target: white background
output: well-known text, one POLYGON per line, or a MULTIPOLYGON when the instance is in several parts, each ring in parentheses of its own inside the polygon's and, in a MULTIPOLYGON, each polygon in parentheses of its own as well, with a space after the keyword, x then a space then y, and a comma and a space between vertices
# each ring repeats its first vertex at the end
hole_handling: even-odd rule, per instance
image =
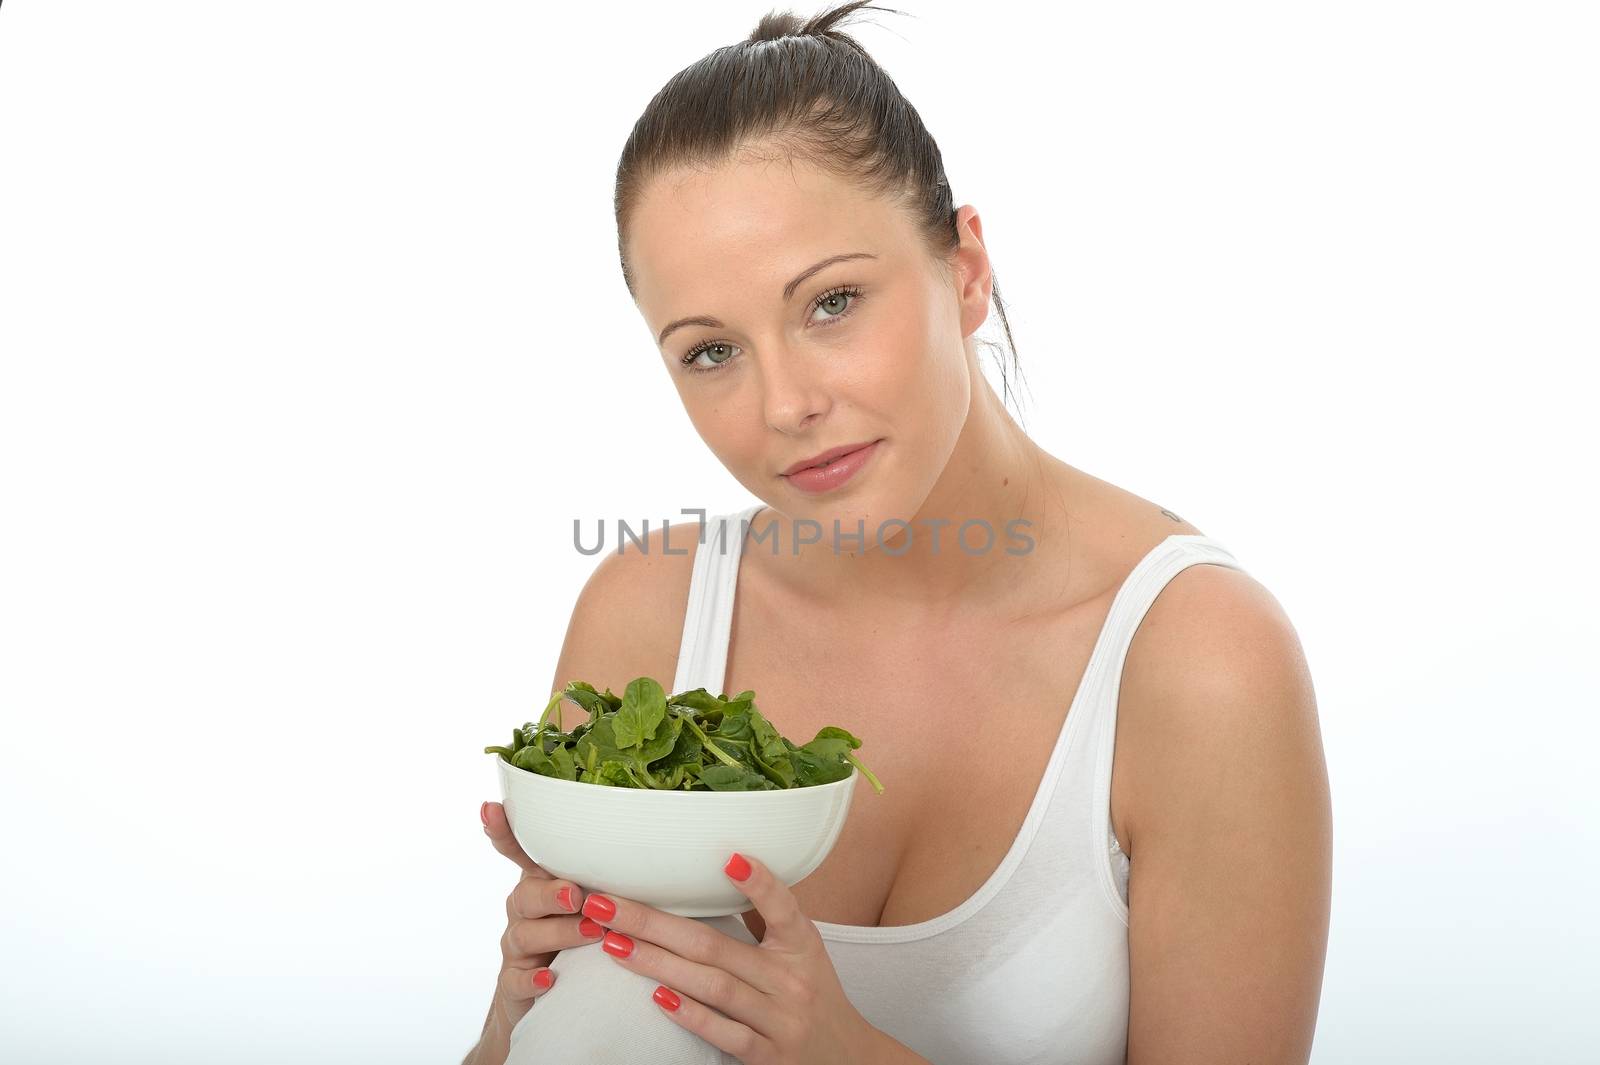
MULTIPOLYGON (((4 816, 0 1057, 13 1062, 457 1062, 476 1039, 493 988, 512 866, 482 837, 476 810, 498 790, 484 747, 543 709, 573 598, 595 562, 571 547, 573 518, 640 521, 752 502, 693 432, 619 275, 611 203, 615 159, 639 111, 670 74, 752 29, 764 4, 589 4, 10 0, 0 12, 0 790, 4 816)), ((920 2, 852 29, 916 105, 941 146, 958 202, 978 206, 1030 389, 1022 411, 1031 434, 1062 460, 1171 508, 1228 546, 1288 609, 1312 663, 1335 804, 1336 881, 1315 1063, 1593 1061, 1597 987, 1596 544, 1592 366, 1600 350, 1596 27, 1590 4, 1446 3, 1035 5, 920 2)))

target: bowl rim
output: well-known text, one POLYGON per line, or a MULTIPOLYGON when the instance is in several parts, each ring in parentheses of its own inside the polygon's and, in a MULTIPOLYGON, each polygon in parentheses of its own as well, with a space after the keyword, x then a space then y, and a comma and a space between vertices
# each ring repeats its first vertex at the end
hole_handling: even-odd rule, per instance
POLYGON ((712 796, 728 799, 790 795, 797 793, 817 793, 828 789, 853 784, 860 774, 856 766, 851 763, 849 776, 823 784, 758 791, 692 791, 681 789, 627 788, 573 781, 537 773, 514 765, 498 752, 483 752, 493 756, 503 771, 508 771, 551 784, 584 789, 584 794, 592 794, 597 790, 620 794, 694 797, 704 800, 712 796))

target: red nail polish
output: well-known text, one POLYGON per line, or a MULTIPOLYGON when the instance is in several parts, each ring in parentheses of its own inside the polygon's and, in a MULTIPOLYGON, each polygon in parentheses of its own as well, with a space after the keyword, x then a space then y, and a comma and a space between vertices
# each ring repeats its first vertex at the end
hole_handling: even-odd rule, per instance
POLYGON ((569 912, 575 912, 575 908, 573 903, 571 893, 573 889, 569 886, 563 886, 557 894, 558 903, 569 912))
POLYGON ((604 931, 603 927, 588 917, 584 917, 580 922, 578 927, 581 934, 591 938, 597 937, 602 935, 604 931))
POLYGON ((736 851, 725 866, 725 872, 734 879, 741 882, 746 880, 751 872, 751 867, 746 859, 736 851))
POLYGON ((485 828, 489 827, 489 823, 487 813, 488 801, 484 801, 480 809, 480 816, 485 828))
POLYGON ((536 986, 542 989, 547 989, 553 984, 553 976, 552 971, 546 968, 536 971, 533 977, 533 981, 536 986))
POLYGON ((678 995, 664 986, 658 986, 653 994, 653 999, 660 1005, 669 1011, 676 1011, 681 1003, 678 995))
POLYGON ((583 907, 583 913, 587 916, 602 922, 610 921, 616 915, 616 907, 613 901, 604 895, 596 894, 590 894, 585 900, 583 907))
POLYGON ((620 958, 627 958, 634 949, 634 943, 630 938, 614 931, 607 931, 602 944, 604 950, 620 958))

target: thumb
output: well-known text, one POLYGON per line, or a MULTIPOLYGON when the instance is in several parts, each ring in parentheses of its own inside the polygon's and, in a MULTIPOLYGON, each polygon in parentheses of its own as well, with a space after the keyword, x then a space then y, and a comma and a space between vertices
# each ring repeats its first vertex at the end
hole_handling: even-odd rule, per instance
POLYGON ((482 805, 480 813, 485 832, 497 851, 520 866, 527 874, 549 878, 549 874, 529 857, 515 838, 505 814, 503 804, 486 800, 482 805))

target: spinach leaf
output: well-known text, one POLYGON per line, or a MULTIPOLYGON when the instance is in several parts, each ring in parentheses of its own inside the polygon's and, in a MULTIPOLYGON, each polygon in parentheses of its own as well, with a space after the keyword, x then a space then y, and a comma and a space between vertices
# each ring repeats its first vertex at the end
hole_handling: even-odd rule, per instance
POLYGON ((633 787, 637 786, 629 774, 626 766, 620 761, 608 760, 603 763, 598 771, 593 776, 594 782, 605 785, 621 787, 633 787))
POLYGON ((654 739, 658 728, 666 713, 666 696, 659 683, 648 677, 640 677, 628 684, 614 723, 614 730, 617 742, 622 747, 637 746, 646 740, 654 739))
POLYGON ((776 786, 758 773, 745 769, 719 765, 703 770, 700 778, 710 789, 720 791, 747 791, 774 790, 776 786))
POLYGON ((677 740, 683 729, 683 718, 672 716, 666 719, 665 725, 658 728, 654 739, 644 741, 637 750, 636 758, 641 765, 646 765, 666 757, 675 749, 677 740))
POLYGON ((695 710, 706 711, 720 710, 725 701, 708 694, 705 688, 701 687, 674 696, 669 700, 671 704, 695 710))
POLYGON ((591 723, 612 707, 606 698, 597 693, 593 686, 580 681, 573 681, 559 694, 570 698, 589 713, 591 723))

